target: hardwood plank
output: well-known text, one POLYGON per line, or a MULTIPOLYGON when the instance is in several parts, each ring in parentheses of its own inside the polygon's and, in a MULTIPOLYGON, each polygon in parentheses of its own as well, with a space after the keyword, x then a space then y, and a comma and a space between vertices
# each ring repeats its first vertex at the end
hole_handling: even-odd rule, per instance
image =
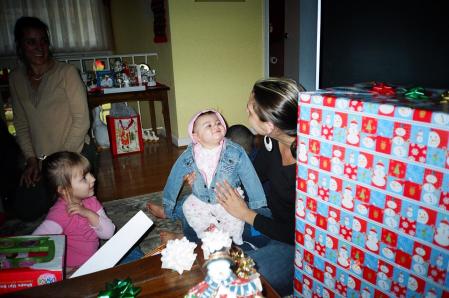
POLYGON ((101 150, 99 156, 99 167, 97 175, 97 190, 96 194, 99 200, 103 202, 135 196, 153 192, 162 191, 164 187, 172 166, 181 153, 186 149, 183 147, 179 148, 167 142, 166 138, 160 137, 159 142, 145 142, 144 152, 119 156, 115 158, 112 155, 109 148, 101 150))

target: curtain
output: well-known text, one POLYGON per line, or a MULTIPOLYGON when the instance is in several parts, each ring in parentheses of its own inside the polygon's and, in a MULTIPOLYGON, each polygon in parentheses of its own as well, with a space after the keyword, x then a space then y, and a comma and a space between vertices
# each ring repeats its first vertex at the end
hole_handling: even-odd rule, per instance
POLYGON ((109 1, 100 0, 0 0, 0 56, 15 55, 14 30, 14 26, 17 19, 22 16, 31 16, 38 17, 48 25, 50 33, 51 45, 51 50, 56 53, 96 51, 105 51, 112 50, 112 41, 111 26, 109 12, 109 1))

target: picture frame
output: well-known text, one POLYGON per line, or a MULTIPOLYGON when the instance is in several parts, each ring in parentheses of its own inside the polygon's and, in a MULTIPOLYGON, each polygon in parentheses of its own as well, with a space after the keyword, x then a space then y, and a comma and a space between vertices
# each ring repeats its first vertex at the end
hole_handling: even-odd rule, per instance
POLYGON ((142 84, 142 80, 141 73, 139 65, 135 64, 129 64, 126 69, 125 72, 127 74, 129 82, 129 86, 141 86, 142 84))
POLYGON ((97 86, 103 89, 104 88, 110 88, 114 87, 114 75, 113 71, 109 70, 103 70, 101 71, 96 71, 96 74, 97 86))

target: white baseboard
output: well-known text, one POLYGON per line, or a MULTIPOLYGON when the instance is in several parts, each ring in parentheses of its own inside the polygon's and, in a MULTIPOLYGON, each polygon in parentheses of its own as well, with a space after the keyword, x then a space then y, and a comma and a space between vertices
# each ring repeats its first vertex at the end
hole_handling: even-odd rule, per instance
MULTIPOLYGON (((175 146, 180 147, 186 146, 190 144, 191 143, 191 139, 187 137, 188 138, 178 138, 172 135, 171 138, 172 138, 172 142, 175 146)), ((157 134, 162 136, 166 137, 166 132, 164 127, 157 127, 157 134)))

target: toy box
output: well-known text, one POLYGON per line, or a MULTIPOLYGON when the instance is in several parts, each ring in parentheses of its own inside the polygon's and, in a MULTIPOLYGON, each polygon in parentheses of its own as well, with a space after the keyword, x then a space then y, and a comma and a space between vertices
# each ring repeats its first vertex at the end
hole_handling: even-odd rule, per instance
POLYGON ((449 297, 449 102, 448 91, 418 88, 406 89, 382 84, 369 83, 347 88, 338 88, 301 93, 299 101, 298 129, 296 222, 295 296, 314 297, 449 297))
POLYGON ((31 287, 52 283, 63 279, 64 258, 65 244, 65 235, 48 235, 46 236, 24 236, 0 238, 0 294, 16 291, 31 287))

